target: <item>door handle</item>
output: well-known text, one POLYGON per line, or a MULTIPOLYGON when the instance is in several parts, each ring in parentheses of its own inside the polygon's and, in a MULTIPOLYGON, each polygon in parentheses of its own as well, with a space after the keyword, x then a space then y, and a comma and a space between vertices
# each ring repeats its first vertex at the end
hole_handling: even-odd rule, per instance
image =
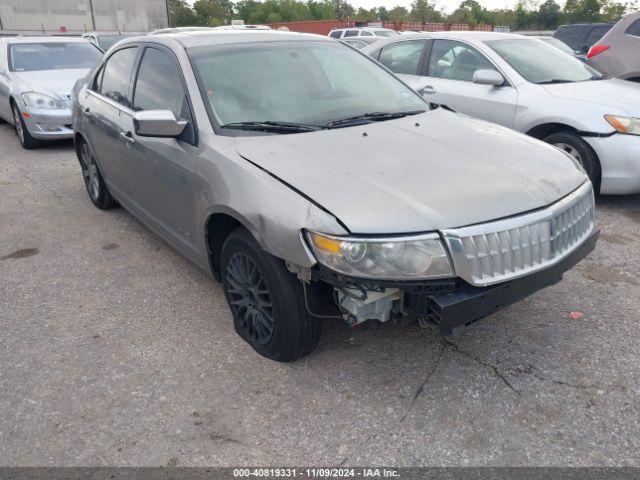
POLYGON ((89 118, 90 118, 94 115, 91 112, 89 107, 85 107, 84 109, 83 107, 83 113, 89 118))
POLYGON ((131 132, 120 132, 120 138, 124 141, 128 143, 133 144, 135 143, 135 139, 133 137, 131 132))
POLYGON ((420 93, 423 95, 428 94, 432 94, 436 93, 436 91, 434 87, 429 85, 427 86, 425 86, 420 89, 420 93))

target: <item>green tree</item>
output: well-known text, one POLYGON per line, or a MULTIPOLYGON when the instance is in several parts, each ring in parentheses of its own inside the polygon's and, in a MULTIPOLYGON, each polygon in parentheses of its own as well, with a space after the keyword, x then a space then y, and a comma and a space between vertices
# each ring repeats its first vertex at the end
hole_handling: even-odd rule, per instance
POLYGON ((387 9, 383 6, 377 8, 377 17, 380 21, 384 22, 389 20, 389 13, 387 9))
POLYGON ((193 9, 183 0, 168 0, 169 22, 171 26, 179 27, 182 26, 193 26, 199 24, 199 20, 193 9))
POLYGON ((199 25, 212 26, 217 26, 229 23, 233 15, 233 6, 229 0, 197 0, 194 4, 193 8, 199 20, 199 25))
POLYGON ((564 22, 569 23, 573 23, 577 20, 579 13, 578 0, 566 0, 563 10, 564 22))
POLYGON ((632 5, 619 3, 611 0, 603 0, 601 4, 601 21, 608 22, 618 22, 627 11, 634 11, 629 8, 632 5))
POLYGON ((515 13, 515 25, 516 29, 520 30, 524 30, 530 28, 533 22, 532 21, 533 19, 531 13, 523 2, 519 2, 516 6, 515 13))
POLYGON ((600 0, 579 0, 578 5, 578 20, 586 22, 596 22, 599 20, 601 7, 600 0))
POLYGON ((317 20, 332 19, 337 18, 335 9, 331 2, 324 0, 319 1, 315 0, 308 0, 306 4, 307 8, 309 12, 309 20, 317 20))
POLYGON ((442 17, 441 13, 437 10, 434 3, 431 3, 427 0, 414 0, 411 6, 411 11, 410 15, 412 20, 423 23, 432 22, 437 22, 441 21, 442 17))
POLYGON ((395 6, 389 13, 389 21, 396 23, 401 23, 408 20, 409 14, 408 10, 404 7, 400 6, 395 6))
POLYGON ((540 27, 548 29, 556 28, 561 22, 562 13, 560 5, 553 0, 547 0, 538 7, 537 18, 537 22, 540 27))

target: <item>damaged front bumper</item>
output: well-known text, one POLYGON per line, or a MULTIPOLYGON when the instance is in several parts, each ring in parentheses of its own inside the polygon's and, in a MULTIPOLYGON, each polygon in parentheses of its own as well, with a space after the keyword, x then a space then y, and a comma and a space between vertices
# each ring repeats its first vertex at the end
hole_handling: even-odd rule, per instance
MULTIPOLYGON (((338 292, 339 305, 348 322, 349 313, 343 308, 361 302, 356 306, 364 311, 376 311, 376 318, 385 321, 390 318, 406 318, 423 320, 434 326, 442 335, 450 335, 455 328, 471 324, 544 288, 560 281, 564 273, 580 261, 595 248, 599 231, 594 229, 590 235, 569 254, 553 265, 522 277, 485 287, 475 287, 459 278, 447 280, 416 282, 376 282, 345 277, 334 273, 326 269, 319 269, 314 272, 314 279, 332 285, 338 292), (379 301, 388 297, 388 306, 382 317, 377 316, 383 309, 379 304, 374 307, 367 300, 379 301), (355 297, 361 295, 360 300, 355 297)), ((361 323, 352 318, 350 324, 361 323)))

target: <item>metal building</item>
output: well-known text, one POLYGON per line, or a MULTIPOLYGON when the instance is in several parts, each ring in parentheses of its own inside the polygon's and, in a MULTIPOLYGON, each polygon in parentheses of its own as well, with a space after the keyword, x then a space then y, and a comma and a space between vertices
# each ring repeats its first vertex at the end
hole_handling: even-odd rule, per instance
POLYGON ((80 33, 88 31, 129 31, 142 32, 169 27, 167 0, 0 0, 0 30, 6 33, 17 32, 31 33, 35 32, 50 33, 80 33))

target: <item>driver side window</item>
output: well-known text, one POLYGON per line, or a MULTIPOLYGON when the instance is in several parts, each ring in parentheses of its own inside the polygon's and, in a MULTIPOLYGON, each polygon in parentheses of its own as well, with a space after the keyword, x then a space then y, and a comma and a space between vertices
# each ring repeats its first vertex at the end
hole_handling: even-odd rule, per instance
POLYGON ((497 71, 491 62, 482 54, 472 47, 461 42, 449 40, 435 40, 433 44, 429 61, 427 75, 431 77, 472 82, 475 71, 480 70, 492 70, 497 71))

